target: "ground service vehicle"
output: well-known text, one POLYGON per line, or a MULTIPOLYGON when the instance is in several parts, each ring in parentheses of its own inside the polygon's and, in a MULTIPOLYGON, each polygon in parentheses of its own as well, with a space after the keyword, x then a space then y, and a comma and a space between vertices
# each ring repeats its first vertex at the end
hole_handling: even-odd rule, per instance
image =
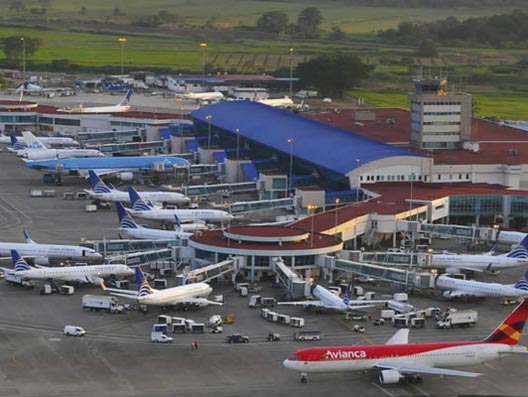
POLYGON ((473 325, 477 322, 478 316, 477 311, 473 310, 458 310, 448 314, 445 319, 437 321, 437 327, 445 329, 449 328, 453 328, 455 326, 465 327, 473 325))
POLYGON ((400 313, 404 314, 406 313, 415 311, 416 309, 413 305, 403 302, 394 300, 390 300, 386 302, 386 309, 391 309, 395 311, 396 313, 400 313))
POLYGON ((385 324, 385 320, 382 318, 376 318, 375 320, 374 318, 373 325, 376 326, 383 326, 385 324))
POLYGON ((86 332, 83 328, 79 326, 67 325, 64 328, 64 333, 65 335, 76 336, 83 336, 86 332))
POLYGON ((158 343, 172 343, 173 338, 166 335, 165 333, 157 331, 152 331, 151 334, 151 342, 158 343))
POLYGON ((263 297, 259 295, 254 295, 250 297, 248 305, 251 308, 272 307, 274 307, 276 303, 276 299, 272 297, 263 297))
POLYGON ((320 331, 301 331, 293 334, 293 339, 297 341, 316 341, 320 340, 320 331))
POLYGON ((112 313, 122 313, 124 310, 123 306, 118 304, 117 298, 112 296, 92 295, 83 295, 82 300, 82 305, 83 309, 88 309, 92 311, 106 310, 112 313))
POLYGON ((234 333, 236 334, 229 335, 227 336, 226 341, 229 343, 245 343, 249 342, 249 337, 247 336, 242 335, 239 333, 234 333))
POLYGON ((216 327, 212 327, 210 332, 213 333, 222 333, 223 331, 223 327, 221 326, 214 326, 216 327))
POLYGON ((28 289, 36 287, 34 282, 30 280, 26 280, 21 277, 6 272, 5 275, 5 280, 8 284, 13 285, 18 285, 28 289))
POLYGON ((270 341, 280 341, 280 334, 278 333, 269 333, 267 337, 267 340, 270 341))
POLYGON ((361 333, 365 333, 366 330, 364 326, 358 324, 354 325, 354 328, 353 328, 355 332, 361 333))

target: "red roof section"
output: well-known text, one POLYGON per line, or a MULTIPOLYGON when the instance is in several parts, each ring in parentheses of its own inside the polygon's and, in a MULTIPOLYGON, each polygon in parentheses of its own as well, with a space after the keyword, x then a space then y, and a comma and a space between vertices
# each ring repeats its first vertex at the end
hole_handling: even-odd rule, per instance
POLYGON ((411 121, 411 114, 407 110, 392 108, 355 108, 323 113, 308 116, 317 120, 379 141, 404 147, 415 152, 433 156, 435 164, 496 164, 519 165, 528 163, 528 132, 476 118, 472 118, 472 129, 471 142, 479 142, 479 152, 460 149, 436 150, 432 153, 414 148, 409 146, 409 133, 411 121), (371 112, 375 114, 375 121, 355 121, 354 115, 356 111, 363 112, 371 112))
MULTIPOLYGON (((392 183, 379 183, 367 186, 369 190, 381 195, 380 196, 364 202, 344 206, 337 209, 337 224, 343 223, 364 215, 375 213, 383 215, 393 215, 410 210, 409 201, 410 195, 410 183, 398 182, 392 183)), ((499 185, 477 184, 429 184, 418 182, 413 182, 412 200, 426 200, 430 201, 453 195, 513 195, 528 196, 528 191, 511 190, 499 185)), ((313 224, 314 230, 320 232, 334 228, 336 224, 336 211, 332 210, 312 215, 315 217, 313 224)), ((306 230, 310 230, 312 226, 311 216, 307 216, 289 226, 306 230)), ((422 204, 413 204, 414 209, 422 204)))
POLYGON ((287 237, 300 236, 306 233, 306 231, 293 228, 282 227, 276 226, 237 226, 229 228, 230 233, 244 236, 257 237, 287 237))

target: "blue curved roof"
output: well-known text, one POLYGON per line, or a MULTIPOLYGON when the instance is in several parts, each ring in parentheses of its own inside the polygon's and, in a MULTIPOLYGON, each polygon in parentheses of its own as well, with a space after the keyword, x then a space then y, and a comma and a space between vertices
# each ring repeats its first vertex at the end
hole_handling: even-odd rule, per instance
POLYGON ((237 127, 241 136, 264 145, 272 147, 285 153, 289 153, 291 148, 293 156, 339 173, 344 174, 354 170, 357 166, 356 158, 360 160, 360 165, 381 159, 399 156, 421 157, 419 154, 337 128, 300 116, 288 111, 275 108, 254 101, 226 101, 204 107, 190 113, 193 118, 206 122, 205 116, 212 115, 211 124, 234 133, 237 127), (289 138, 294 138, 290 148, 289 138))

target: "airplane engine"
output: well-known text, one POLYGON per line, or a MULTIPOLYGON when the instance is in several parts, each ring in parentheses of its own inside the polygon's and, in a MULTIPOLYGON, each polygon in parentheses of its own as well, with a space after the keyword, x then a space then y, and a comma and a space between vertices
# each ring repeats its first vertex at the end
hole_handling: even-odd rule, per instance
POLYGON ((35 257, 33 261, 35 265, 47 266, 51 265, 50 264, 49 258, 45 257, 35 257))
POLYGON ((129 182, 133 180, 133 173, 131 172, 122 172, 117 175, 120 180, 122 181, 129 182))
POLYGON ((382 384, 390 384, 399 383, 400 380, 404 378, 398 371, 394 370, 384 370, 380 372, 379 377, 379 383, 382 384))
POLYGON ((451 293, 451 291, 444 291, 443 293, 443 297, 446 299, 450 299, 452 298, 451 293))

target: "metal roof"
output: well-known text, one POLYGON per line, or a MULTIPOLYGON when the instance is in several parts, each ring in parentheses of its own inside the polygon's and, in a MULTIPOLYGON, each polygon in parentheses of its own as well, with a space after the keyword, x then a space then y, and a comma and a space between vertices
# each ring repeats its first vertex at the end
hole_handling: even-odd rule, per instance
POLYGON ((291 150, 294 157, 331 170, 344 175, 354 170, 357 166, 356 158, 360 161, 361 166, 370 162, 386 158, 402 156, 423 157, 416 153, 390 145, 341 129, 299 116, 289 111, 279 109, 256 102, 250 101, 224 101, 204 107, 190 113, 191 117, 206 122, 205 116, 212 115, 211 124, 217 127, 234 133, 238 127, 240 136, 287 153, 291 150), (293 139, 292 143, 287 142, 289 138, 293 139))

